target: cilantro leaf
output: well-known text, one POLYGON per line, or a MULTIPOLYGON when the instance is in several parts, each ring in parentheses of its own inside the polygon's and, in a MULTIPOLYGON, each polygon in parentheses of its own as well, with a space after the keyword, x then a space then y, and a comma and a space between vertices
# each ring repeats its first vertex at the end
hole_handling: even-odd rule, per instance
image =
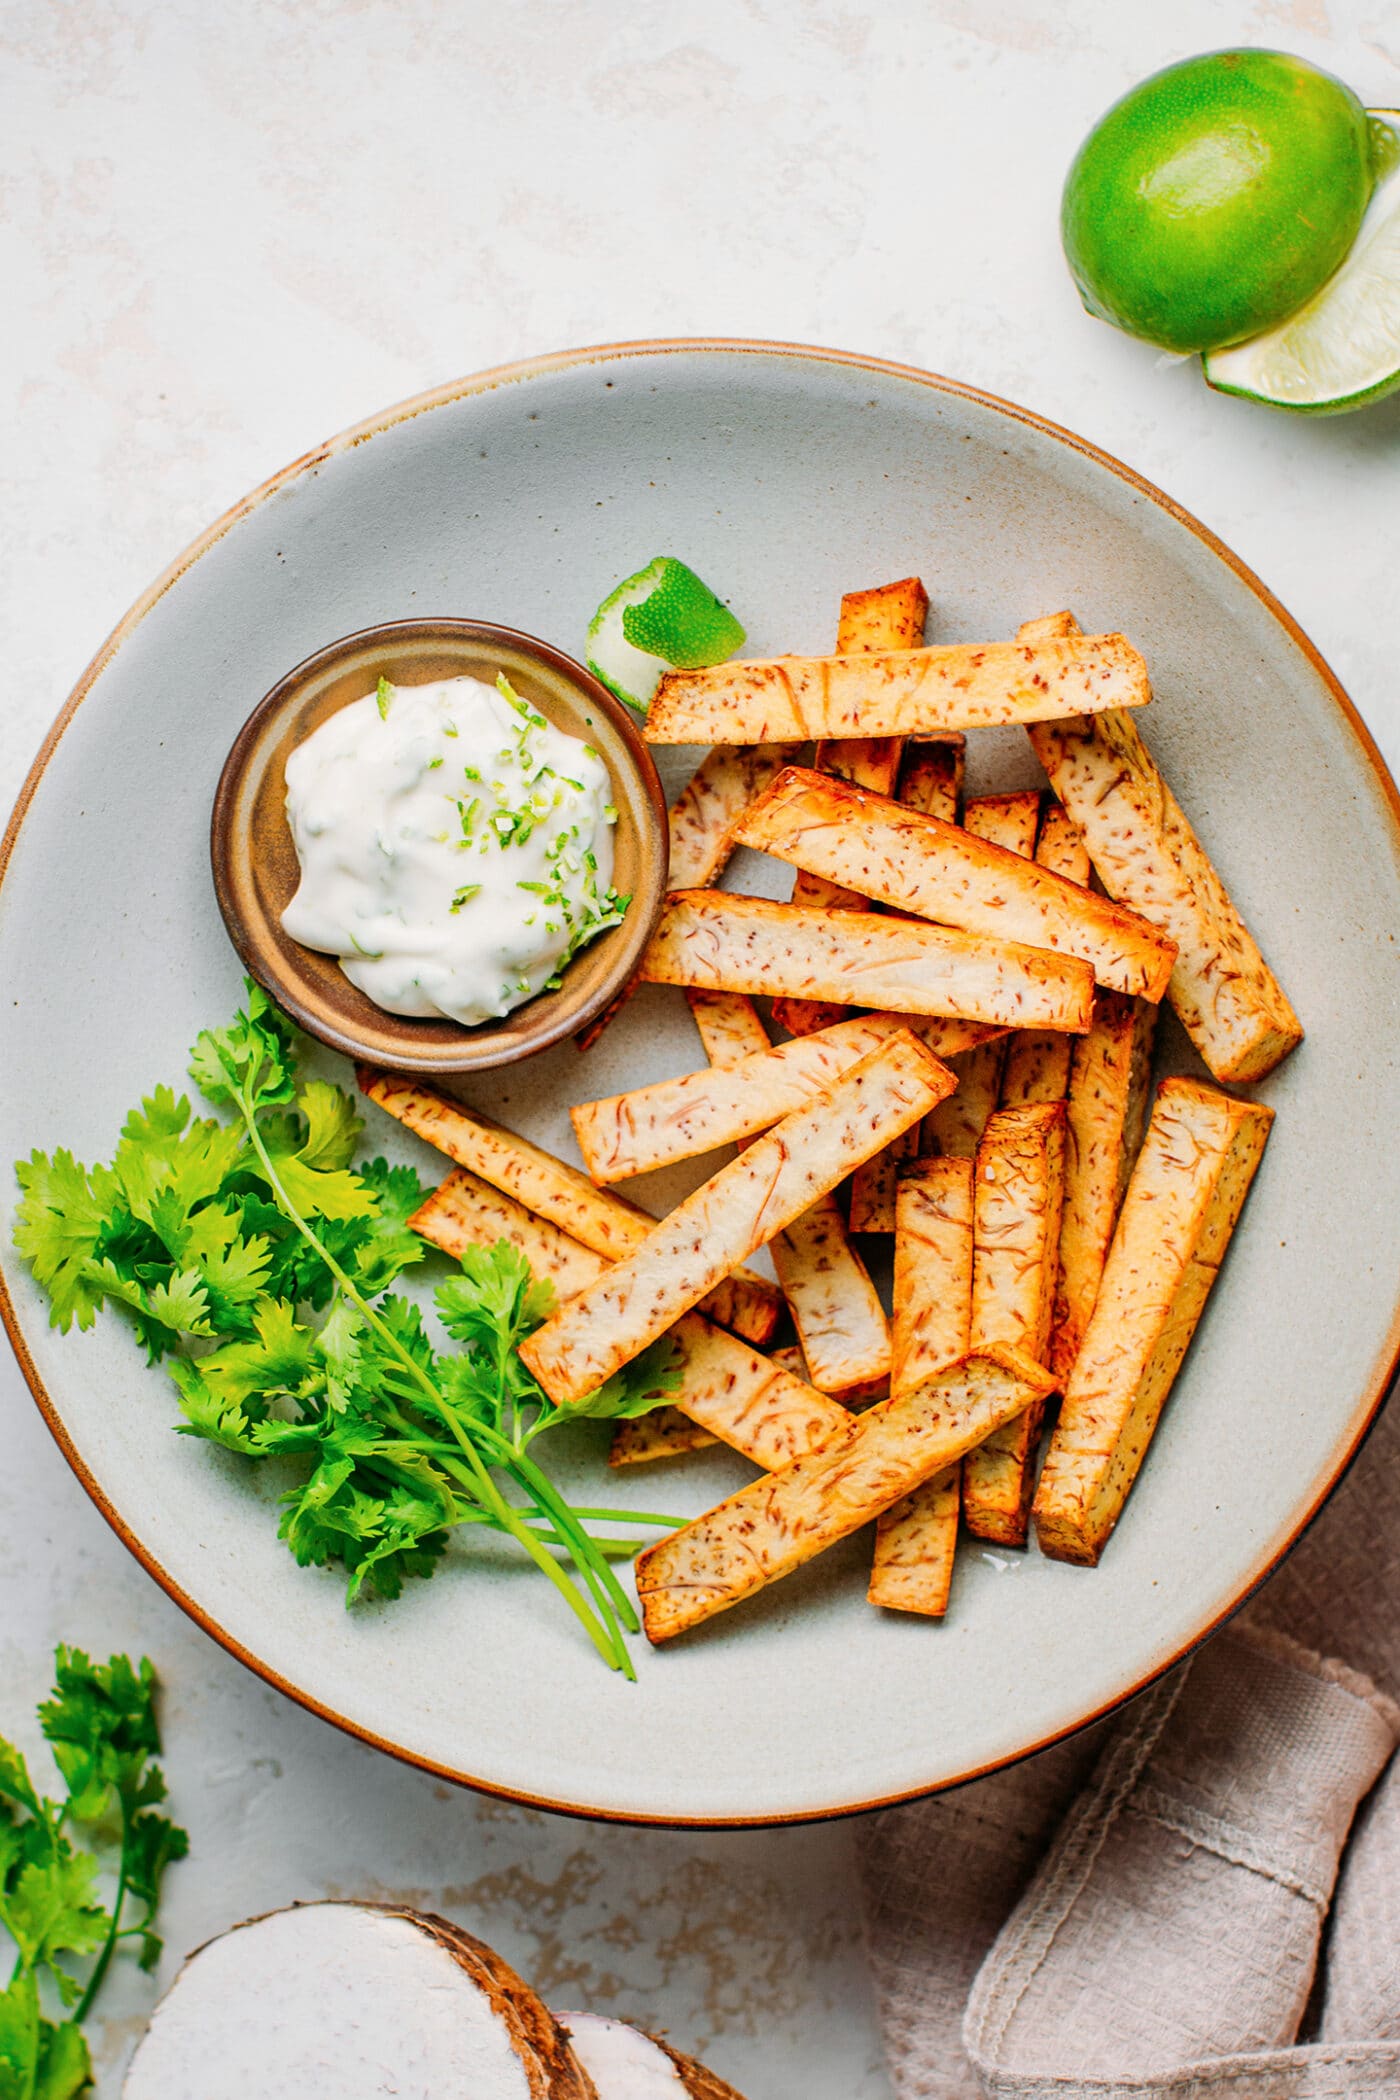
POLYGON ((137 1929, 141 1943, 139 1965, 145 1972, 153 1969, 159 1960, 164 1944, 152 1927, 159 1903, 164 1874, 169 1865, 188 1856, 189 1848, 188 1833, 167 1818, 143 1808, 131 1820, 127 1828, 126 1863, 126 1889, 145 1908, 137 1929))
POLYGON ((313 1079, 304 1084, 297 1097, 297 1105, 305 1123, 306 1135, 300 1154, 307 1165, 321 1169, 344 1168, 350 1164, 363 1129, 363 1121, 351 1097, 344 1091, 324 1081, 313 1079))
POLYGON ((53 1972, 65 2001, 71 2003, 78 1994, 72 1978, 56 1965, 60 1953, 87 1955, 98 1950, 112 1922, 96 1891, 97 1861, 87 1853, 74 1852, 63 1839, 53 1844, 49 1859, 26 1862, 0 1900, 0 1920, 16 1943, 21 1966, 32 1970, 47 1967, 53 1972))
POLYGON ((54 1688, 39 1709, 39 1722, 67 1791, 62 1804, 41 1798, 18 1750, 0 1742, 0 1927, 13 1945, 13 1969, 8 1987, 0 1996, 0 2100, 71 2100, 91 2082, 91 2063, 81 2027, 122 1939, 139 1940, 143 1966, 150 1966, 160 1950, 153 1923, 165 1868, 188 1851, 187 1834, 153 1809, 165 1795, 164 1776, 152 1759, 161 1746, 154 1711, 155 1677, 150 1663, 116 1655, 99 1664, 80 1650, 62 1646, 56 1651, 54 1688), (110 1909, 99 1894, 99 1870, 115 1879, 115 1901, 110 1909), (85 1984, 71 1965, 93 1958, 85 1984), (135 1923, 124 1923, 128 1901, 140 1907, 135 1923), (53 2009, 74 2009, 69 2019, 50 2018, 53 2009), (92 1842, 81 1848, 73 1839, 81 1829, 92 1842), (116 1844, 118 1859, 102 1856, 116 1844))
POLYGON ((16 1803, 37 1818, 40 1813, 40 1804, 24 1759, 18 1748, 0 1738, 0 1799, 16 1803))
POLYGON ((93 1821, 107 1811, 112 1790, 129 1801, 140 1784, 145 1760, 160 1749, 154 1710, 155 1672, 147 1659, 135 1668, 126 1656, 117 1654, 99 1666, 80 1650, 61 1645, 55 1653, 55 1689, 39 1709, 40 1724, 70 1791, 70 1813, 79 1821, 93 1821))
POLYGON ((361 1315, 348 1301, 343 1299, 334 1306, 317 1339, 317 1352, 325 1368, 327 1400, 330 1407, 337 1412, 345 1408, 362 1370, 365 1324, 361 1315))
POLYGON ((677 1345, 664 1335, 588 1396, 557 1411, 559 1420, 578 1418, 621 1420, 643 1415, 672 1400, 682 1383, 681 1358, 677 1345))
POLYGON ((359 1166, 358 1175, 376 1199, 377 1211, 368 1221, 357 1221, 353 1228, 353 1245, 339 1251, 358 1288, 368 1296, 376 1296, 389 1287, 403 1270, 425 1259, 426 1243, 410 1228, 408 1222, 431 1192, 410 1166, 390 1166, 380 1158, 359 1166))
POLYGON ((524 1253, 503 1238, 490 1248, 466 1247, 460 1257, 461 1274, 448 1279, 435 1291, 435 1304, 446 1328, 456 1341, 481 1346, 502 1341, 511 1348, 547 1319, 555 1306, 555 1290, 548 1280, 535 1281, 524 1253))
POLYGON ((295 1097, 295 1056, 293 1027, 262 988, 251 979, 244 979, 249 1003, 226 1028, 201 1032, 191 1053, 190 1074, 208 1101, 217 1106, 233 1106, 238 1092, 245 1089, 257 1107, 288 1103, 295 1097))
POLYGON ((125 1305, 134 1314, 136 1328, 153 1362, 175 1346, 182 1336, 205 1338, 212 1336, 208 1298, 204 1283, 195 1271, 180 1271, 148 1284, 137 1276, 123 1274, 111 1257, 88 1264, 88 1273, 106 1297, 125 1305))
POLYGON ((90 1328, 103 1302, 103 1288, 90 1276, 89 1267, 110 1212, 116 1184, 101 1168, 91 1173, 63 1149, 49 1156, 37 1151, 15 1169, 24 1197, 17 1214, 14 1236, 18 1250, 32 1266, 36 1280, 51 1298, 50 1323, 65 1332, 76 1322, 80 1329, 90 1328))
POLYGON ((308 1163, 301 1151, 286 1151, 269 1147, 270 1154, 278 1180, 293 1208, 311 1217, 341 1220, 373 1217, 377 1209, 377 1199, 355 1174, 343 1169, 322 1169, 308 1163))
POLYGON ((93 2072, 87 2043, 80 2027, 72 2020, 56 2025, 47 2021, 40 2023, 35 2081, 32 2088, 33 2100, 72 2100, 92 2084, 93 2072))
POLYGON ((40 2056, 42 2026, 36 1980, 32 1972, 20 1967, 0 1997, 0 2100, 27 2100, 32 2090, 40 2056))

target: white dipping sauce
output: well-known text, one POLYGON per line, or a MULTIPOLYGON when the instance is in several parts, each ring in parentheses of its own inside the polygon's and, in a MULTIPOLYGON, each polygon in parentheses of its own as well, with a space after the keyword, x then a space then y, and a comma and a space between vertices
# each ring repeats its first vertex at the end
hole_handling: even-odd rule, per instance
POLYGON ((287 816, 301 866, 300 886, 281 917, 285 931, 304 946, 336 955, 348 979, 383 1009, 410 1017, 447 1017, 469 1026, 500 1017, 554 984, 565 962, 594 935, 619 922, 629 900, 612 891, 614 810, 607 767, 591 746, 555 728, 509 688, 465 677, 397 688, 388 684, 337 711, 294 750, 286 764, 287 816))

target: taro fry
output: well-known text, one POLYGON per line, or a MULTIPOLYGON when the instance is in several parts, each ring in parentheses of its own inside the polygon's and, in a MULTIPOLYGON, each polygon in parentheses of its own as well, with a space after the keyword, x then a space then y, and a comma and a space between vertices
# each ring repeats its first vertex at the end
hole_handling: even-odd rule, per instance
POLYGON ((899 1022, 854 1018, 812 1036, 753 1052, 734 1065, 701 1069, 571 1108, 570 1116, 585 1165, 595 1182, 606 1183, 634 1176, 752 1137, 794 1111, 897 1031, 899 1022))
MULTIPOLYGON (((1218 873, 1148 751, 1134 719, 1117 707, 1105 714, 1083 715, 1032 729, 1031 742, 1062 804, 1082 830, 1091 859, 1107 893, 1162 929, 1178 946, 1167 995, 1208 1068, 1219 1081, 1254 1082, 1269 1073, 1303 1038, 1299 1019, 1247 928, 1218 873)), ((1033 645, 1046 635, 1074 636, 1078 631, 1072 615, 1064 613, 1026 624, 1019 632, 1033 645)))
MULTIPOLYGON (((1015 1107, 1066 1098, 1073 1042, 1048 1031, 1021 1031, 1012 1036, 1006 1048, 1000 1099, 1002 1107, 1015 1107)), ((1051 796, 1042 812, 1035 856, 1038 865, 1086 890, 1091 882, 1091 867, 1082 834, 1058 802, 1051 796)))
MULTIPOLYGON (((970 1160, 949 1158, 924 1160, 904 1170, 896 1194, 892 1395, 907 1391, 963 1358, 971 1344, 973 1269, 973 1166, 970 1160)), ((878 1518, 868 1601, 879 1606, 938 1617, 947 1612, 954 1563, 961 1501, 961 1464, 956 1462, 928 1480, 878 1518)))
POLYGON ((1093 970, 1076 958, 894 917, 817 910, 715 891, 688 891, 671 895, 641 964, 644 980, 761 995, 768 992, 841 999, 843 1003, 989 1025, 993 1030, 1035 1025, 1082 1033, 1092 1014, 1093 970))
POLYGON ((1150 1084, 1150 1063, 1157 1008, 1115 993, 1099 992, 1091 1028, 1074 1042, 1066 1101, 1068 1115, 1065 1195, 1049 1365, 1062 1380, 1071 1370, 1093 1310, 1119 1211, 1142 1139, 1150 1084))
POLYGON ((650 743, 740 745, 861 736, 932 736, 984 726, 1048 721, 1115 708, 1141 707, 1151 698, 1147 669, 1138 651, 1120 634, 993 643, 946 645, 884 653, 731 662, 709 669, 674 671, 663 676, 643 732, 650 743))
MULTIPOLYGON (((974 1185, 974 1264, 971 1331, 973 1347, 999 1343, 1018 1348, 1042 1364, 1047 1358, 1058 1265, 1064 1184, 1066 1111, 1062 1102, 999 1111, 990 1118, 976 1155, 974 1185)), ((963 1474, 964 1519, 973 1535, 1004 1545, 1022 1545, 1027 1537, 1042 1414, 1039 1404, 1002 1428, 966 1458, 963 1474)))
MULTIPOLYGON (((897 790, 899 801, 907 807, 955 825, 959 820, 964 782, 965 739, 959 735, 940 740, 912 743, 905 746, 897 790)), ((920 1148, 920 1131, 907 1132, 857 1170, 852 1179, 849 1218, 852 1232, 894 1233, 896 1226, 896 1193, 900 1167, 917 1156, 920 1148)), ((936 1043, 930 1043, 936 1054, 944 1054, 936 1043)))
POLYGON ((969 806, 965 826, 950 825, 858 788, 796 766, 785 768, 746 814, 736 832, 740 842, 846 884, 900 912, 979 934, 1082 957, 1092 965, 1098 984, 1159 1000, 1170 978, 1177 945, 1139 914, 1059 875, 1033 857, 1039 797, 996 797, 969 806), (1008 811, 1025 806, 1027 839, 1006 847, 972 820, 990 804, 1008 811))
POLYGON ((850 1419, 841 1433, 771 1477, 758 1480, 643 1552, 636 1565, 637 1589, 648 1639, 658 1644, 731 1607, 808 1561, 893 1506, 1000 1426, 1055 1389, 1046 1371, 1015 1351, 998 1347, 970 1354, 943 1373, 850 1419))
POLYGON ((1214 1282, 1264 1150, 1274 1111, 1185 1078, 1163 1081, 1123 1204, 1093 1314, 1064 1391, 1063 1403, 1037 1489, 1033 1513, 1040 1549, 1051 1557, 1094 1566, 1116 1526, 1214 1282))

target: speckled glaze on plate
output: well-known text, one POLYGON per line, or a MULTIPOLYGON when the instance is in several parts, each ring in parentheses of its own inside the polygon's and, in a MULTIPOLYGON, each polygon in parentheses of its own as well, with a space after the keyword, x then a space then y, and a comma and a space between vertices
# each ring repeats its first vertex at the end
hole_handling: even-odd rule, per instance
MULTIPOLYGON (((370 1741, 452 1778, 559 1809, 652 1821, 735 1823, 821 1816, 895 1800, 975 1775, 1059 1737, 1138 1690, 1223 1620, 1288 1549, 1356 1451, 1395 1368, 1400 1242, 1389 1154, 1400 1106, 1399 1006, 1400 834, 1394 786, 1336 681, 1265 589, 1201 527, 1112 459, 1022 411, 921 373, 783 345, 677 343, 595 349, 486 374, 390 411, 311 454, 220 521, 140 602, 97 657, 40 756, 12 823, 0 907, 3 1158, 58 1144, 106 1157, 126 1107, 157 1079, 176 1079, 197 1029, 231 1009, 240 978, 211 894, 206 847, 209 808, 223 755, 251 706, 284 670, 333 638, 384 619, 478 611, 574 650, 602 593, 657 552, 677 552, 735 603, 756 655, 830 648, 841 591, 918 571, 930 587, 932 638, 1005 636, 1025 617, 1070 605, 1089 629, 1123 628, 1146 653, 1158 695, 1142 727, 1304 1019, 1308 1041, 1260 1090, 1279 1118, 1247 1212, 1123 1523, 1097 1572, 967 1546, 943 1625, 870 1611, 862 1538, 664 1652, 640 1654, 637 1687, 608 1674, 531 1572, 478 1547, 395 1605, 346 1614, 336 1577, 297 1570, 275 1537, 272 1484, 171 1430, 173 1403, 118 1323, 60 1338, 5 1236, 6 1323, 37 1400, 92 1497, 159 1582, 218 1639, 285 1692, 370 1741)), ((546 1143, 568 1149, 567 1104, 699 1064, 700 1048, 678 994, 645 990, 585 1059, 570 1044, 463 1084, 463 1094, 546 1143)), ((718 1453, 609 1481, 609 1500, 693 1513, 750 1474, 718 1453)), ((978 739, 975 786, 1033 780, 1022 738, 978 739)), ((564 1475, 597 1490, 605 1433, 581 1424, 555 1446, 564 1475)), ((782 872, 743 855, 729 882, 778 894, 782 872)), ((651 1176, 635 1193, 660 1208, 699 1175, 651 1176)), ((1193 1070, 1185 1041, 1168 1025, 1166 1062, 1193 1070)), ((410 1157, 410 1141, 378 1123, 372 1140, 410 1157)), ((674 788, 695 754, 665 754, 674 788)))

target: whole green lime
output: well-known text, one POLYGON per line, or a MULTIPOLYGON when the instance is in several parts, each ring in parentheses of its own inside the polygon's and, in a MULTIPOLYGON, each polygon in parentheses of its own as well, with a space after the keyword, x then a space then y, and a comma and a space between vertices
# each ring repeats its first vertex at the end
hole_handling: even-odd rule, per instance
POLYGON ((1304 304, 1342 262, 1357 233, 1373 184, 1366 112, 1346 85, 1296 57, 1258 48, 1211 53, 1170 66, 1138 85, 1109 110, 1082 144, 1067 177, 1060 216, 1064 250, 1084 304, 1092 314, 1173 351, 1192 352, 1234 343, 1272 327, 1304 304))

